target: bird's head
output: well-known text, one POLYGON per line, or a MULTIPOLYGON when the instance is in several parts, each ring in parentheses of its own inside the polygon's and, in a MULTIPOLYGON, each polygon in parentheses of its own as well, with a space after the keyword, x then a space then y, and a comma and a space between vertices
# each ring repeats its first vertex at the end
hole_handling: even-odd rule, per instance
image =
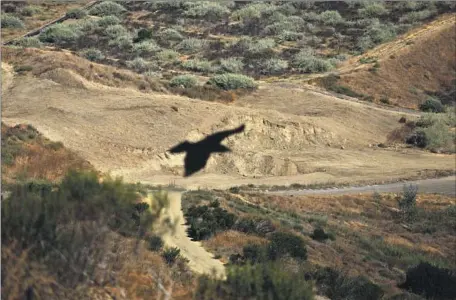
POLYGON ((169 152, 174 154, 175 153, 179 153, 188 151, 191 145, 191 143, 187 141, 185 141, 173 147, 168 150, 169 152))

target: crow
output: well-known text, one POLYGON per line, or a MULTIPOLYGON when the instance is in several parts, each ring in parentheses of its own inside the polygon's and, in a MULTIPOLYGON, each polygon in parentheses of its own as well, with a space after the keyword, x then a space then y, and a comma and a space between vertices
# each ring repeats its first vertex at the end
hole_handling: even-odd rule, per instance
POLYGON ((231 135, 243 132, 245 128, 244 124, 237 128, 230 130, 222 131, 208 136, 199 142, 193 143, 185 141, 175 146, 168 150, 171 154, 186 152, 186 156, 184 160, 184 166, 185 170, 184 177, 187 177, 204 168, 206 165, 211 153, 221 153, 230 152, 232 150, 221 144, 222 140, 231 135))

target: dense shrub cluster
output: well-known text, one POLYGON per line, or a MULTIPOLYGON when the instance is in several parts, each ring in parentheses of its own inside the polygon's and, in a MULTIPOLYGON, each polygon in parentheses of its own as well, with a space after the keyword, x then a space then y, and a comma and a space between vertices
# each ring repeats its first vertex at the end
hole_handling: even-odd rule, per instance
POLYGON ((243 63, 241 58, 231 57, 229 58, 220 60, 220 66, 223 71, 230 73, 241 73, 244 67, 244 63, 243 63))
POLYGON ((195 299, 265 299, 288 300, 308 300, 313 299, 312 285, 301 277, 286 271, 278 264, 259 264, 251 265, 247 264, 242 266, 233 266, 228 269, 227 279, 224 281, 210 278, 209 276, 203 276, 198 279, 198 286, 195 295, 195 299))
POLYGON ((76 8, 69 10, 66 14, 66 15, 68 18, 77 19, 81 19, 87 16, 88 15, 86 11, 84 9, 80 8, 76 8))
POLYGON ((191 71, 204 73, 206 74, 215 71, 215 69, 211 62, 207 60, 203 59, 191 59, 182 63, 182 67, 187 70, 191 71))
POLYGON ((186 17, 201 19, 208 21, 217 21, 228 16, 230 11, 227 7, 215 2, 205 1, 198 2, 194 2, 186 3, 186 9, 184 13, 186 17))
POLYGON ((133 44, 133 46, 132 50, 135 55, 140 56, 147 56, 159 51, 161 49, 160 47, 154 40, 148 39, 149 40, 145 40, 138 43, 133 44))
POLYGON ((225 90, 244 89, 250 89, 258 87, 253 78, 244 75, 238 74, 232 74, 228 73, 226 74, 217 75, 209 79, 208 84, 213 85, 225 90))
POLYGON ((83 52, 83 56, 89 60, 95 62, 103 60, 105 57, 101 51, 95 48, 92 48, 88 49, 83 52))
POLYGON ((197 80, 195 76, 191 75, 180 75, 173 77, 170 81, 170 86, 174 87, 178 87, 181 86, 185 88, 189 88, 193 87, 197 84, 197 80))
POLYGON ((440 101, 436 99, 431 98, 429 99, 428 99, 419 106, 421 107, 419 107, 421 111, 428 112, 440 113, 445 112, 445 108, 444 107, 440 101))
POLYGON ((18 29, 26 27, 25 26, 21 19, 20 19, 17 17, 9 14, 5 14, 3 13, 0 20, 1 22, 1 28, 14 28, 18 29))
POLYGON ((377 300, 381 299, 384 293, 379 286, 371 282, 363 276, 355 277, 350 277, 345 274, 340 273, 333 269, 329 268, 324 268, 319 270, 312 276, 316 283, 320 292, 331 299, 346 299, 361 300, 368 299, 377 300))
POLYGON ((228 212, 220 207, 217 201, 208 205, 198 206, 191 206, 185 213, 186 220, 189 225, 188 232, 190 237, 191 237, 195 240, 203 240, 208 238, 218 232, 230 229, 234 224, 236 220, 236 216, 233 214, 228 212))
POLYGON ((114 15, 118 16, 123 14, 126 10, 124 7, 116 2, 108 1, 104 1, 102 2, 97 4, 90 9, 89 12, 90 15, 103 16, 107 16, 114 15))
POLYGON ((454 142, 456 134, 449 129, 456 126, 456 115, 454 111, 448 111, 450 112, 437 114, 433 113, 426 114, 419 119, 416 123, 415 131, 411 135, 406 138, 406 143, 414 145, 422 148, 426 148, 432 151, 435 150, 442 150, 446 152, 455 152, 455 147, 454 142))
POLYGON ((423 262, 414 267, 407 270, 405 282, 399 285, 399 287, 410 291, 416 294, 424 296, 430 299, 456 299, 456 272, 448 269, 439 268, 427 263, 423 262))
POLYGON ((66 46, 70 45, 76 41, 80 37, 81 33, 77 28, 77 27, 65 24, 57 24, 49 27, 44 30, 39 36, 40 41, 48 43, 53 43, 60 46, 66 46))
POLYGON ((325 72, 331 70, 333 67, 330 62, 321 58, 316 57, 311 49, 303 49, 295 55, 293 59, 292 64, 299 72, 306 73, 310 73, 325 72))
POLYGON ((265 245, 249 244, 244 246, 242 255, 230 255, 230 262, 233 264, 258 263, 264 263, 270 261, 274 261, 279 259, 286 255, 298 259, 303 260, 307 260, 307 250, 305 246, 304 241, 302 238, 294 234, 285 232, 274 232, 268 236, 269 244, 265 245))
POLYGON ((20 47, 27 48, 41 48, 43 45, 41 41, 36 37, 25 37, 18 39, 15 43, 15 45, 20 47))
POLYGON ((42 11, 41 7, 32 5, 28 6, 27 6, 21 9, 20 13, 24 16, 32 16, 36 14, 41 12, 42 11))
POLYGON ((46 264, 48 270, 56 274, 61 282, 76 283, 81 280, 81 276, 91 276, 91 272, 101 260, 105 249, 101 246, 110 232, 114 231, 123 235, 143 238, 146 231, 150 228, 159 215, 148 209, 148 203, 138 203, 138 186, 125 184, 119 179, 104 178, 103 182, 99 182, 98 175, 94 172, 82 172, 70 171, 60 184, 40 183, 32 183, 16 184, 9 187, 11 194, 3 200, 1 210, 2 242, 3 246, 13 245, 22 251, 28 250, 28 257, 37 262, 46 264))

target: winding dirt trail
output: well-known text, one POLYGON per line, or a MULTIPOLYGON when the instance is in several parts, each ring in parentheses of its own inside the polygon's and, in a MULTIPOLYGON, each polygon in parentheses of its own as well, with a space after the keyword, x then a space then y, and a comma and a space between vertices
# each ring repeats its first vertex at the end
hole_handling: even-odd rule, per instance
MULTIPOLYGON (((188 266, 195 272, 202 274, 211 274, 225 278, 225 268, 223 264, 220 260, 214 258, 212 254, 204 249, 200 241, 192 241, 187 234, 187 226, 186 226, 181 204, 181 200, 182 192, 172 191, 168 191, 169 206, 161 216, 163 218, 169 218, 176 226, 172 232, 167 231, 162 237, 166 246, 179 248, 181 255, 189 260, 188 266)), ((148 197, 153 198, 152 194, 148 197)))
POLYGON ((448 177, 438 178, 404 182, 400 182, 382 185, 372 185, 356 187, 336 188, 312 190, 311 189, 299 190, 269 191, 265 193, 271 194, 292 195, 302 195, 341 194, 370 193, 376 192, 385 193, 393 193, 402 192, 404 184, 413 184, 418 186, 418 193, 443 194, 454 196, 456 196, 456 176, 450 176, 448 177))

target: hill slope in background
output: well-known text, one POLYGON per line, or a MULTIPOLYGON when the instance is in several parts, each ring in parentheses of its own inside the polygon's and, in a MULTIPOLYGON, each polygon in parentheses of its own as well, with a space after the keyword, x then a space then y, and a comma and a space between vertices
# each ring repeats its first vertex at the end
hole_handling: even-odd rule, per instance
MULTIPOLYGON (((343 86, 358 94, 372 97, 376 103, 386 103, 409 108, 417 109, 420 104, 429 97, 429 94, 438 94, 454 87, 456 76, 456 15, 452 14, 443 16, 435 21, 418 28, 391 42, 381 45, 359 57, 355 57, 345 63, 335 73, 340 72, 340 77, 335 84, 339 86, 343 86), (364 60, 369 63, 360 63, 364 60)), ((315 79, 320 84, 327 87, 327 80, 315 79)))

